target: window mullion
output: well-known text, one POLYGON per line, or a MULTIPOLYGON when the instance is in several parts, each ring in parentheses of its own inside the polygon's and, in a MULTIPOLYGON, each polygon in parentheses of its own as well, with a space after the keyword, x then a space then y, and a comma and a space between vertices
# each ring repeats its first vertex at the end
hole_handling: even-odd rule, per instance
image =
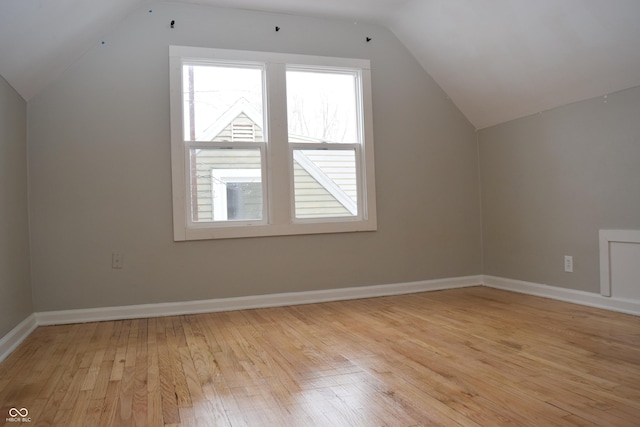
POLYGON ((265 143, 263 142, 234 142, 226 141, 222 142, 206 141, 185 141, 184 143, 187 148, 192 149, 209 149, 213 148, 232 149, 262 149, 265 143))
POLYGON ((268 153, 267 160, 268 185, 270 220, 273 225, 284 225, 290 222, 291 201, 290 196, 290 156, 288 148, 288 136, 286 100, 286 84, 285 65, 278 63, 267 63, 266 68, 267 110, 269 127, 268 131, 269 135, 268 153))
POLYGON ((294 150, 339 150, 352 151, 359 148, 362 145, 355 143, 351 144, 347 143, 312 143, 299 142, 295 143, 289 143, 290 147, 294 150))

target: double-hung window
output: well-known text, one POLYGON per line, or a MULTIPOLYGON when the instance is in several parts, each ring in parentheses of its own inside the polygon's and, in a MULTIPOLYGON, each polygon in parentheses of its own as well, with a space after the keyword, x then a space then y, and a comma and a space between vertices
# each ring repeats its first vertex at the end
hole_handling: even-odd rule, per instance
POLYGON ((376 230, 374 170, 370 70, 368 60, 171 46, 170 51, 171 124, 174 240, 188 240, 297 234, 367 231, 376 230))

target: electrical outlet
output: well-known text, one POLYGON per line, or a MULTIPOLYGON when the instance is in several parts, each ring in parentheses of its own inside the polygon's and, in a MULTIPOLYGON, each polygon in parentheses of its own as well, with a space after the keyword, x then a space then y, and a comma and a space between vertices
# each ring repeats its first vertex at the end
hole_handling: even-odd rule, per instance
POLYGON ((564 271, 567 272, 572 273, 573 271, 573 257, 571 256, 564 256, 564 271))
POLYGON ((123 257, 122 253, 117 252, 113 252, 112 255, 112 268, 115 269, 122 269, 123 267, 123 257))

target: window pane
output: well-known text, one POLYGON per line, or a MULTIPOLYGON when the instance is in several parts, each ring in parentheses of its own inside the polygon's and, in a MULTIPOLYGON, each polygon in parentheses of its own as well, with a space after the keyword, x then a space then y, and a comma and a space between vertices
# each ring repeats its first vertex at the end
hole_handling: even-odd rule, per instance
POLYGON ((183 65, 184 140, 231 142, 264 141, 263 110, 263 80, 261 68, 256 68, 204 65, 183 65))
POLYGON ((356 77, 355 73, 343 73, 317 72, 294 70, 287 70, 286 77, 289 142, 316 142, 357 143, 356 77))
POLYGON ((300 150, 296 149, 293 156, 294 160, 294 178, 295 210, 296 218, 311 218, 334 217, 357 216, 357 186, 355 150, 300 150))
POLYGON ((190 149, 191 178, 190 183, 192 221, 196 222, 261 220, 263 216, 263 202, 261 168, 261 155, 259 149, 190 149))
POLYGON ((262 203, 261 196, 261 182, 227 182, 226 186, 227 206, 227 220, 238 220, 257 219, 261 218, 262 203))

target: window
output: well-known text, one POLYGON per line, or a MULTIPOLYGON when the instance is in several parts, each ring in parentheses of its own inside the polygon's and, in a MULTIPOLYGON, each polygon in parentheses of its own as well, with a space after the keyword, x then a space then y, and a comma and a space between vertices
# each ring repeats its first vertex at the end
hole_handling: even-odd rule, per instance
POLYGON ((171 118, 174 240, 185 240, 339 232, 368 231, 376 229, 372 118, 369 61, 363 60, 172 46, 170 52, 171 118))
POLYGON ((213 221, 244 220, 260 220, 262 217, 262 187, 259 169, 212 169, 212 178, 211 176, 213 194, 212 201, 213 221))

